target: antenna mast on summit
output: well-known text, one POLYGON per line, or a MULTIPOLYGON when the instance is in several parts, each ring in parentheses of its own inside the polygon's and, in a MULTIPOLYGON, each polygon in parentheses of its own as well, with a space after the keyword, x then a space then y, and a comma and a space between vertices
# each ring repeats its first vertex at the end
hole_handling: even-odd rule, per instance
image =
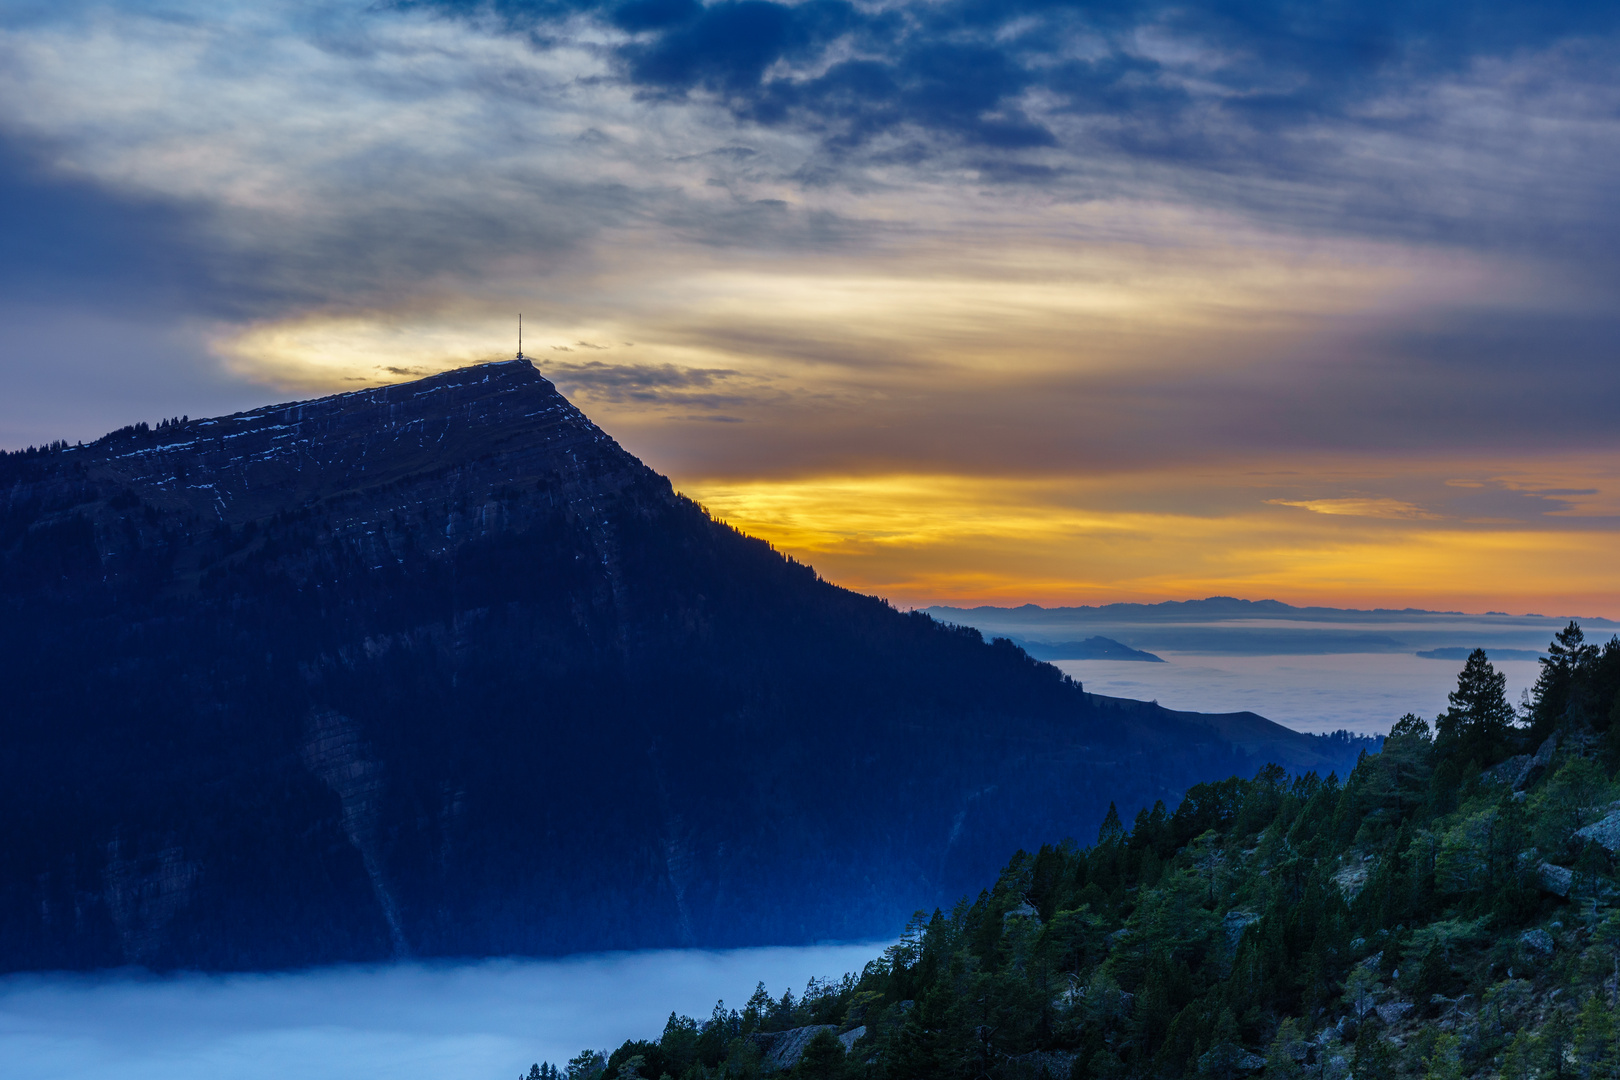
POLYGON ((516 359, 521 360, 525 359, 522 349, 522 328, 521 313, 518 314, 518 345, 516 359))

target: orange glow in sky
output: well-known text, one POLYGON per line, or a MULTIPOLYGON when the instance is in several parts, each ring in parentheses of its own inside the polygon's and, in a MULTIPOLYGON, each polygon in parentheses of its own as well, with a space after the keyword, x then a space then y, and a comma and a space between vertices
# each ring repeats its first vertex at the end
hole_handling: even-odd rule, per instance
MULTIPOLYGON (((663 66, 641 62, 681 34, 618 25, 620 6, 515 6, 510 20, 461 4, 360 5, 339 19, 298 4, 45 6, 0 32, 0 160, 19 233, 6 248, 0 446, 92 437, 143 418, 214 413, 404 379, 511 354, 520 311, 529 355, 602 428, 721 517, 810 562, 830 579, 907 604, 1099 602, 1232 595, 1319 603, 1620 614, 1620 338, 1614 38, 1600 19, 1474 18, 1456 35, 1399 5, 1367 15, 1386 49, 1348 51, 1293 7, 1250 19, 1190 19, 1178 4, 1116 13, 978 5, 980 62, 960 101, 909 65, 965 32, 937 4, 853 5, 847 27, 663 66), (851 57, 886 74, 818 97, 851 57)), ((820 9, 788 3, 772 10, 788 21, 820 9)))

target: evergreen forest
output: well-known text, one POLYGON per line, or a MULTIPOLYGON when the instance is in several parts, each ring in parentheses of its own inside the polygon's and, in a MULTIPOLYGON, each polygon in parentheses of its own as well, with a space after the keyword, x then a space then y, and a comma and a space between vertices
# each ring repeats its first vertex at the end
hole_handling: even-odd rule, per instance
POLYGON ((1015 854, 992 887, 946 911, 916 914, 897 943, 858 973, 772 998, 762 985, 740 1010, 719 1005, 702 1021, 672 1014, 660 1037, 529 1069, 528 1080, 751 1080, 771 1072, 792 1080, 975 1080, 979 1078, 1338 1078, 1611 1078, 1620 1076, 1620 889, 1614 856, 1620 844, 1620 639, 1595 647, 1573 622, 1551 644, 1533 693, 1515 710, 1484 651, 1469 656, 1446 711, 1431 723, 1410 714, 1396 723, 1379 754, 1364 754, 1348 777, 1288 774, 1280 767, 1193 787, 1173 811, 1160 802, 1126 825, 1112 809, 1093 846, 1066 841, 1015 854))

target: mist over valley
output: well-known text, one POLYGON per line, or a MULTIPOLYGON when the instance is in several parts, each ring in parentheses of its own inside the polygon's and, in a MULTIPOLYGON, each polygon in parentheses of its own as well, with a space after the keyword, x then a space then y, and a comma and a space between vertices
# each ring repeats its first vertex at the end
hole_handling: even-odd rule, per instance
POLYGON ((810 979, 835 980, 847 971, 859 971, 886 942, 728 951, 625 952, 550 960, 497 960, 478 963, 336 967, 268 974, 154 976, 139 972, 0 976, 0 1056, 9 1080, 88 1080, 113 1073, 138 1080, 270 1080, 295 1075, 313 1080, 343 1080, 382 1073, 405 1080, 486 1080, 518 1073, 537 1061, 564 1062, 587 1049, 604 1050, 663 1027, 670 1011, 707 1016, 720 999, 735 1007, 747 1000, 761 980, 778 998, 785 989, 801 994, 810 979))

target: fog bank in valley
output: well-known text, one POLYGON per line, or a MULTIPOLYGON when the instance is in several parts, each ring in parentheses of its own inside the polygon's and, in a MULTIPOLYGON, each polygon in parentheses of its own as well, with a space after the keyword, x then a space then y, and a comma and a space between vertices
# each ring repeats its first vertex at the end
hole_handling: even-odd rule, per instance
MULTIPOLYGON (((1096 694, 1156 701, 1171 709, 1212 712, 1253 711, 1296 730, 1320 734, 1342 729, 1363 735, 1383 735, 1404 713, 1413 712, 1431 721, 1448 707, 1447 695, 1455 689, 1463 660, 1422 658, 1408 653, 1358 653, 1307 655, 1213 655, 1165 651, 1163 664, 1110 660, 1054 661, 1058 667, 1096 694)), ((1493 658, 1493 666, 1507 677, 1508 700, 1515 703, 1535 683, 1540 667, 1534 660, 1493 658)))
POLYGON ((0 1053, 8 1080, 70 1080, 117 1075, 126 1080, 255 1080, 295 1076, 311 1080, 385 1074, 393 1080, 509 1080, 535 1061, 565 1062, 585 1048, 612 1048, 629 1037, 656 1038, 671 1010, 703 1018, 720 998, 739 1008, 761 980, 774 997, 791 988, 797 997, 811 977, 830 978, 859 969, 885 947, 880 943, 709 952, 693 950, 604 954, 535 961, 502 960, 468 964, 329 968, 281 974, 191 975, 17 975, 0 979, 0 1053))

